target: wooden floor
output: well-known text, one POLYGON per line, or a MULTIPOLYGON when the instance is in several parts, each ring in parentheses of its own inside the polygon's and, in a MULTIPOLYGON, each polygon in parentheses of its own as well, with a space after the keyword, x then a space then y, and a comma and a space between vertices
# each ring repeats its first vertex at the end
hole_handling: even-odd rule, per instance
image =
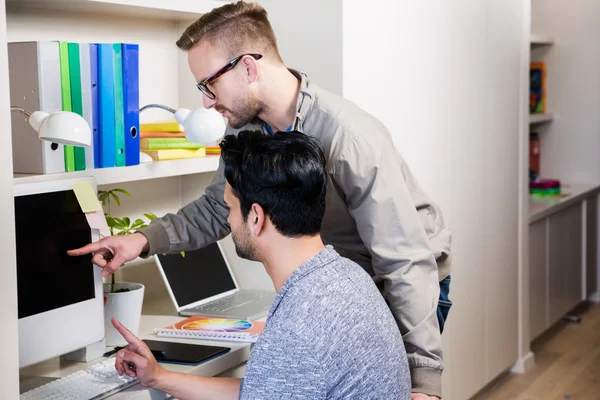
POLYGON ((536 365, 534 369, 525 374, 508 374, 498 379, 473 398, 479 400, 596 400, 600 400, 600 304, 595 304, 582 307, 575 313, 583 318, 581 323, 571 323, 561 322, 554 328, 533 343, 532 350, 534 352, 536 365))

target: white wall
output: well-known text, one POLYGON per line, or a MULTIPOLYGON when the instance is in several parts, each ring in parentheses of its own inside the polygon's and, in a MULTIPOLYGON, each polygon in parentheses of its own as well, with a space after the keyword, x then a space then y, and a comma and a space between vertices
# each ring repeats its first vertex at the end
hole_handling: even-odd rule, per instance
POLYGON ((342 0, 260 0, 259 2, 267 11, 278 41, 279 50, 285 63, 288 67, 300 70, 308 74, 311 79, 323 88, 338 94, 342 94, 342 0))
POLYGON ((532 29, 534 33, 549 35, 555 38, 554 46, 541 48, 533 52, 532 61, 547 61, 547 87, 548 111, 554 112, 555 118, 553 122, 537 128, 540 133, 542 157, 541 166, 543 176, 561 179, 564 183, 600 183, 600 88, 600 47, 595 44, 595 39, 600 36, 600 3, 596 1, 582 0, 563 1, 559 0, 532 0, 532 29))
POLYGON ((443 338, 445 349, 444 395, 446 399, 466 399, 517 360, 517 267, 519 132, 521 128, 520 98, 522 41, 525 22, 522 2, 518 0, 458 0, 450 2, 428 2, 371 0, 366 8, 364 1, 345 0, 343 4, 343 94, 382 120, 391 129, 397 146, 426 190, 442 206, 453 233, 454 270, 451 294, 454 304, 443 338))
POLYGON ((14 209, 12 165, 12 144, 10 132, 10 108, 8 77, 7 49, 6 45, 5 6, 4 0, 0 0, 0 52, 0 84, 0 109, 4 116, 0 119, 5 121, 0 138, 0 189, 0 224, 3 228, 0 232, 0 252, 2 256, 2 266, 0 270, 0 319, 2 323, 2 329, 0 329, 0 341, 3 345, 3 353, 0 359, 0 399, 14 399, 19 397, 19 376, 18 345, 17 288, 15 251, 15 232, 9 227, 14 227, 14 209))

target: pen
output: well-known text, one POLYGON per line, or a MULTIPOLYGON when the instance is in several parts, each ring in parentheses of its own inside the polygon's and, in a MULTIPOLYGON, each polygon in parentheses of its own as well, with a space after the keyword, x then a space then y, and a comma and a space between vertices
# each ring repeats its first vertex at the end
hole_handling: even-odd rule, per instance
POLYGON ((103 357, 108 357, 114 354, 120 350, 126 347, 127 346, 118 346, 114 348, 114 349, 103 354, 103 357))

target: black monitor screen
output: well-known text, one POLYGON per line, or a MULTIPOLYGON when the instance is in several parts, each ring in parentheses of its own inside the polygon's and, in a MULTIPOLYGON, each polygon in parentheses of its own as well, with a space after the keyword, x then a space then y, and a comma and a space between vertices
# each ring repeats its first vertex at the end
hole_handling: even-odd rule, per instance
POLYGON ((29 195, 15 197, 16 252, 17 262, 18 317, 23 318, 94 298, 95 294, 94 289, 93 265, 91 261, 91 256, 71 257, 66 254, 67 250, 87 245, 91 239, 90 228, 73 191, 63 191, 29 195))
POLYGON ((235 285, 218 245, 215 243, 198 250, 185 252, 185 258, 180 253, 165 255, 159 254, 158 257, 169 284, 179 306, 183 306, 235 289, 235 285))

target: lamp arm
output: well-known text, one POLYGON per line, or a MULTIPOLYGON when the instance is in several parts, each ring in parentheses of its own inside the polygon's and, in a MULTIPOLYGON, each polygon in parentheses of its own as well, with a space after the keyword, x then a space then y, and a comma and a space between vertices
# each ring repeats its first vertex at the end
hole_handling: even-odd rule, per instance
POLYGON ((28 119, 31 115, 31 112, 24 109, 20 107, 17 107, 11 106, 11 112, 14 111, 23 113, 28 119))
POLYGON ((158 104, 150 104, 143 106, 139 111, 141 112, 149 108, 159 108, 170 112, 174 114, 176 113, 176 110, 167 106, 162 105, 158 104))

